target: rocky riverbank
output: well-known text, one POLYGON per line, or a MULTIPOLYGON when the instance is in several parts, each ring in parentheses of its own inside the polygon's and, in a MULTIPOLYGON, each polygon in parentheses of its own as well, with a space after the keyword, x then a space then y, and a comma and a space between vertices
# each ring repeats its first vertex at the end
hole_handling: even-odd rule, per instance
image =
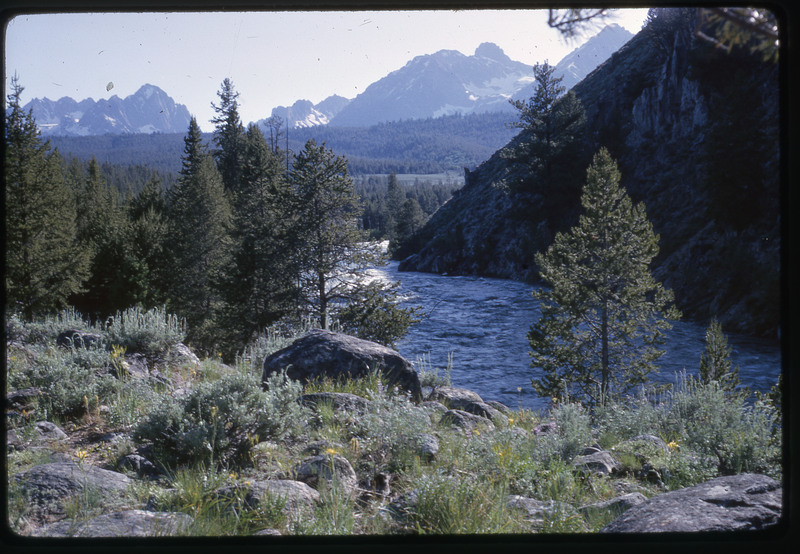
POLYGON ((6 344, 11 382, 32 384, 38 368, 59 363, 89 365, 93 378, 111 387, 81 396, 77 409, 60 409, 53 397, 59 386, 42 379, 33 386, 8 391, 6 401, 10 525, 21 536, 141 536, 480 533, 528 534, 574 532, 616 533, 757 530, 778 526, 783 515, 780 475, 758 474, 759 466, 741 458, 736 472, 724 454, 728 444, 716 444, 719 456, 696 447, 689 435, 676 426, 671 439, 647 407, 628 404, 596 422, 577 404, 558 404, 546 415, 511 409, 499 402, 486 402, 475 392, 448 385, 435 375, 418 374, 406 360, 383 346, 330 332, 315 331, 274 344, 252 360, 241 359, 235 368, 215 360, 200 360, 181 343, 159 351, 123 352, 118 348, 103 349, 106 339, 102 332, 68 329, 32 342, 31 334, 6 344), (281 417, 292 418, 257 435, 245 422, 281 417), (226 406, 226 398, 245 383, 250 389, 239 392, 244 412, 226 406), (304 374, 298 381, 276 379, 287 364, 304 374), (279 396, 290 397, 291 407, 280 413, 268 411, 279 396), (202 434, 197 450, 186 447, 202 434))

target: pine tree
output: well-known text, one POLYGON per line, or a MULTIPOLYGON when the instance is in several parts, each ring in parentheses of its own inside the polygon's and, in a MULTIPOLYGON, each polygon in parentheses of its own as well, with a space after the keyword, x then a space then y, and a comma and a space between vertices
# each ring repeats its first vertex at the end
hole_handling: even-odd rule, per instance
POLYGON ((648 266, 658 251, 658 238, 647 219, 644 204, 634 205, 619 183, 620 175, 615 162, 604 148, 596 154, 587 172, 587 180, 581 199, 583 212, 577 225, 565 233, 558 233, 548 251, 536 255, 542 279, 550 286, 535 291, 534 295, 541 303, 542 317, 531 327, 528 337, 531 347, 532 366, 541 372, 542 377, 531 381, 538 394, 551 397, 574 396, 592 404, 644 382, 648 374, 656 370, 654 363, 664 352, 658 348, 663 342, 663 331, 670 327, 668 320, 681 316, 672 304, 673 294, 652 278, 648 266))
POLYGON ((733 391, 739 383, 738 366, 733 368, 730 356, 731 350, 728 346, 727 340, 717 319, 713 317, 705 333, 705 349, 700 359, 699 370, 701 381, 707 384, 715 380, 724 390, 733 391))
POLYGON ((319 320, 322 327, 327 328, 332 316, 343 315, 351 331, 390 343, 404 335, 413 320, 413 310, 397 306, 395 293, 400 283, 379 283, 371 280, 368 269, 385 264, 386 260, 379 243, 367 242, 365 234, 357 225, 361 210, 347 166, 347 160, 310 139, 296 158, 290 178, 293 189, 296 218, 296 246, 294 250, 299 256, 299 283, 302 304, 319 320), (394 327, 385 324, 384 314, 393 313, 396 320, 394 327))
POLYGON ((534 75, 537 85, 533 96, 527 101, 510 101, 518 109, 520 120, 512 125, 523 130, 514 146, 504 150, 502 155, 523 168, 518 177, 509 181, 506 186, 513 198, 515 207, 511 215, 521 224, 523 231, 534 240, 534 244, 541 243, 536 234, 544 232, 546 241, 557 230, 565 227, 565 223, 573 220, 580 195, 582 176, 579 171, 588 161, 584 145, 585 113, 580 101, 572 91, 565 94, 561 82, 563 78, 554 76, 555 67, 546 63, 534 65, 534 75))
POLYGON ((220 290, 229 261, 231 245, 230 240, 231 212, 219 172, 201 139, 196 119, 192 117, 185 141, 182 170, 176 186, 171 190, 168 241, 170 248, 172 277, 170 281, 168 307, 175 313, 185 318, 188 326, 187 341, 208 351, 216 347, 219 339, 214 329, 221 307, 220 290))
POLYGON ((143 279, 140 285, 140 302, 148 309, 162 306, 166 303, 167 277, 170 271, 166 250, 166 243, 168 227, 166 199, 161 181, 155 174, 138 195, 127 204, 128 216, 130 223, 130 242, 133 256, 142 269, 143 279))
POLYGON ((141 266, 133 256, 130 238, 130 222, 124 209, 119 200, 119 194, 105 180, 99 163, 93 157, 87 164, 83 185, 77 189, 77 200, 81 210, 81 216, 78 220, 78 237, 82 246, 89 254, 91 259, 89 276, 84 285, 86 289, 84 293, 72 297, 71 302, 82 313, 103 317, 136 304, 141 300, 140 285, 143 278, 141 266))
MULTIPOLYGON (((240 185, 233 196, 234 232, 234 254, 225 289, 226 311, 224 326, 230 335, 230 348, 240 349, 258 332, 295 308, 297 292, 295 260, 289 243, 293 220, 290 207, 291 195, 283 170, 281 154, 271 150, 258 126, 250 125, 244 140, 240 185)), ((234 353, 226 350, 226 356, 234 353)))
POLYGON ((70 296, 81 290, 81 284, 87 275, 88 255, 78 247, 76 232, 76 209, 74 196, 64 181, 60 157, 56 152, 48 153, 49 143, 42 140, 32 113, 24 113, 19 102, 23 89, 15 75, 12 79, 12 92, 8 96, 5 132, 5 210, 6 270, 5 289, 7 309, 19 309, 26 318, 65 307, 70 296))
POLYGON ((241 173, 242 153, 242 146, 244 130, 238 111, 238 99, 239 93, 234 91, 233 83, 228 77, 222 81, 221 89, 217 94, 220 100, 219 106, 211 104, 217 115, 212 120, 216 127, 214 135, 214 142, 217 147, 213 153, 226 190, 234 190, 238 185, 241 173))

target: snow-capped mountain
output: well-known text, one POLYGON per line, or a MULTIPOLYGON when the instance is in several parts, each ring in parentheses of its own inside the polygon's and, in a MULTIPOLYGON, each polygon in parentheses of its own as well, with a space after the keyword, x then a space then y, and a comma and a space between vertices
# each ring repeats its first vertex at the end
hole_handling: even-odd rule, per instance
POLYGON ((146 83, 134 94, 122 99, 115 95, 108 99, 94 100, 90 98, 78 102, 68 96, 55 101, 45 98, 32 100, 24 107, 25 111, 31 109, 42 135, 75 136, 140 133, 184 133, 188 127, 191 115, 185 105, 178 104, 160 88, 146 83))
POLYGON ((332 126, 365 126, 387 121, 436 117, 458 113, 466 114, 508 109, 508 101, 511 96, 533 80, 530 66, 512 60, 495 44, 485 43, 480 45, 471 57, 454 50, 442 50, 433 54, 417 56, 400 69, 393 72, 371 85, 342 109, 331 121, 332 126))
MULTIPOLYGON (((279 116, 283 121, 285 125, 287 121, 290 128, 294 128, 311 127, 319 125, 325 125, 340 112, 342 108, 348 104, 350 100, 338 95, 332 95, 321 102, 315 105, 310 100, 298 100, 291 107, 279 106, 272 110, 272 116, 279 116)), ((264 126, 266 120, 259 120, 258 124, 264 126)))

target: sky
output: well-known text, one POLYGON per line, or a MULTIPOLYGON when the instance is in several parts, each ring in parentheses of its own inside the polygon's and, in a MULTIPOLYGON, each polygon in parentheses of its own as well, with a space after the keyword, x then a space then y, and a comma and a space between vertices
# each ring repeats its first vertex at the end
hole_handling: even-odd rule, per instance
MULTIPOLYGON (((189 110, 204 132, 213 130, 213 107, 223 79, 230 77, 239 96, 239 114, 244 124, 268 117, 274 107, 305 99, 318 103, 334 93, 352 99, 374 82, 400 68, 414 57, 449 48, 470 56, 483 41, 499 45, 511 59, 532 65, 548 60, 553 65, 600 30, 595 28, 571 41, 547 26, 547 10, 479 10, 308 12, 260 12, 19 14, 7 22, 4 47, 6 91, 14 74, 23 87, 22 104, 36 98, 58 99, 68 95, 76 100, 127 97, 146 84, 156 85, 189 110)), ((648 9, 615 9, 605 23, 616 23, 635 33, 640 30, 648 9)))

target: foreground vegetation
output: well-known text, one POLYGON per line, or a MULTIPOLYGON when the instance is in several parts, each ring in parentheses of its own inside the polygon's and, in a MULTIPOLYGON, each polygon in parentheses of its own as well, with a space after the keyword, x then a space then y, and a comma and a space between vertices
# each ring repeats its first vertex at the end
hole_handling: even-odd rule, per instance
MULTIPOLYGON (((269 529, 288 535, 595 532, 611 521, 616 513, 587 507, 634 490, 648 497, 698 483, 720 475, 755 471, 781 480, 779 411, 769 395, 750 402, 744 393, 682 375, 676 389, 651 395, 645 389, 588 411, 579 404, 556 399, 548 413, 506 409, 492 424, 458 429, 443 419, 441 403, 415 403, 392 388, 376 373, 362 380, 314 382, 304 386, 276 375, 265 392, 260 384, 261 361, 309 328, 264 333, 237 356, 234 365, 225 365, 215 355, 195 363, 166 355, 184 336, 183 322, 161 311, 128 310, 118 314, 103 328, 94 327, 72 310, 29 323, 12 314, 7 319, 8 391, 36 387, 42 392, 28 408, 8 417, 8 425, 26 445, 35 440, 36 422, 48 420, 63 428, 68 436, 48 449, 22 448, 8 453, 9 523, 16 532, 26 534, 38 525, 33 508, 13 476, 62 454, 84 468, 90 465, 126 472, 121 460, 131 453, 144 454, 159 470, 152 479, 135 479, 122 503, 128 508, 190 514, 194 523, 180 532, 190 535, 246 535, 269 529), (311 454, 346 460, 357 473, 358 489, 348 490, 335 477, 315 485, 321 500, 312 507, 287 509, 286 499, 269 493, 256 505, 245 501, 247 490, 257 481, 295 478, 299 464, 311 454), (370 401, 363 413, 337 410, 324 402, 312 407, 298 401, 300 395, 323 391, 356 394, 370 401), (592 445, 613 453, 622 468, 610 477, 579 470, 575 460, 592 445), (57 347, 56 336, 67 328, 99 334, 101 340, 92 346, 57 347), (162 378, 140 378, 130 371, 134 353, 153 361, 162 378), (509 503, 510 494, 544 502, 547 507, 537 518, 509 503), (420 448, 428 436, 438 440, 435 455, 420 448), (668 448, 662 450, 641 435, 660 437, 668 448), (392 492, 375 488, 380 479, 388 479, 392 492), (219 492, 232 485, 233 495, 219 492)), ((77 496, 66 508, 66 517, 76 523, 112 509, 89 493, 77 496)), ((442 390, 450 377, 418 360, 422 386, 442 390)))

